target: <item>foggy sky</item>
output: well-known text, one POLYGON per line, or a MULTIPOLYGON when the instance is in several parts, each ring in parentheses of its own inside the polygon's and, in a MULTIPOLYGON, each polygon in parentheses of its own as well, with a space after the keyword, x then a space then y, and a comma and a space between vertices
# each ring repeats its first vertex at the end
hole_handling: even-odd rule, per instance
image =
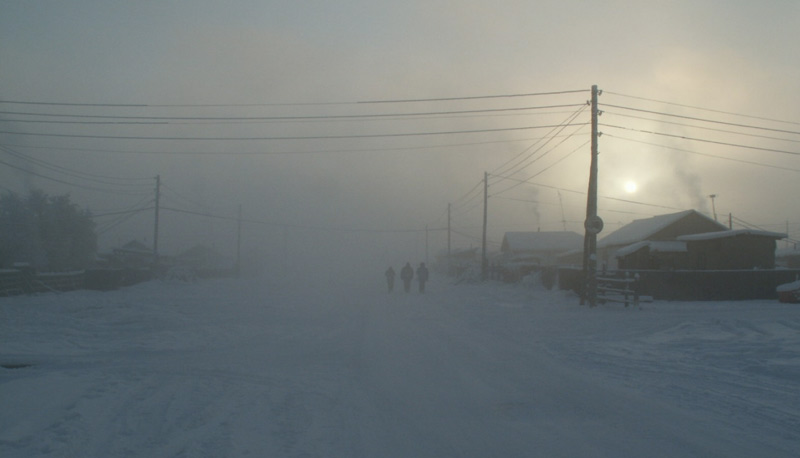
MULTIPOLYGON (((131 195, 106 192, 112 186, 96 183, 86 189, 43 179, 40 174, 85 183, 0 152, 0 160, 31 171, 34 175, 0 164, 1 191, 39 188, 50 194, 70 193, 75 202, 99 214, 133 208, 151 198, 157 174, 164 182, 163 206, 231 218, 242 205, 244 250, 260 250, 285 263, 294 258, 396 265, 424 260, 445 248, 446 209, 499 167, 536 143, 549 129, 427 136, 289 140, 240 140, 244 138, 334 136, 500 129, 562 123, 575 108, 468 116, 241 122, 229 118, 264 116, 327 116, 498 109, 587 102, 592 84, 605 91, 601 98, 599 211, 608 232, 634 219, 692 208, 711 214, 711 193, 721 219, 729 214, 765 229, 800 235, 798 157, 800 88, 800 4, 793 1, 715 1, 627 2, 528 1, 170 2, 0 1, 0 100, 26 102, 149 105, 144 107, 0 104, 0 145, 48 163, 105 177, 134 179, 131 195), (22 122, 37 118, 7 112, 116 116, 219 117, 229 121, 136 125, 68 124, 22 122), (553 96, 371 104, 353 102, 523 94, 577 89, 586 92, 553 96), (702 131, 685 125, 699 122, 607 107, 603 104, 725 121, 702 131), (18 135, 13 132, 108 136, 112 139, 18 135), (159 140, 155 137, 225 137, 229 141, 159 140), (623 185, 631 179, 639 185, 636 194, 626 194, 623 185), (756 125, 785 132, 746 129, 729 124, 756 125), (756 146, 784 152, 739 148, 719 143, 756 146), (714 142, 691 142, 681 137, 700 137, 714 142), (667 105, 628 96, 671 102, 667 105), (765 119, 735 117, 732 112, 765 119), (772 139, 740 135, 744 131, 772 139)), ((497 249, 507 230, 583 230, 589 160, 588 145, 569 155, 589 139, 588 127, 513 176, 547 186, 533 186, 505 180, 491 182, 489 249, 497 249)), ((167 211, 161 213, 160 250, 170 254, 202 241, 230 254, 235 248, 236 222, 167 211)), ((453 213, 454 249, 480 245, 481 209, 478 198, 453 213)), ((103 249, 135 239, 152 241, 152 213, 145 212, 100 235, 103 249)), ((575 122, 589 122, 588 109, 575 122)))

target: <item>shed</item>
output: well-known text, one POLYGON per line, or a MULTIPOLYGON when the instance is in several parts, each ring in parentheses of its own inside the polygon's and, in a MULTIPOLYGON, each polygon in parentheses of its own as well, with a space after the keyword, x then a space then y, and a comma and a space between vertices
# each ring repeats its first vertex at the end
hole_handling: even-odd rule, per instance
POLYGON ((679 236, 678 241, 686 242, 689 260, 689 268, 699 270, 771 269, 775 268, 775 257, 776 241, 786 237, 787 234, 749 229, 740 229, 679 236))

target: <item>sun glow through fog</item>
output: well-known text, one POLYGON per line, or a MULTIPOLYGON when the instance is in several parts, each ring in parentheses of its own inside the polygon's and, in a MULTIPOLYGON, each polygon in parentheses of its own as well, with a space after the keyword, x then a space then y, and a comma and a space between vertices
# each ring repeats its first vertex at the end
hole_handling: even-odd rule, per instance
POLYGON ((624 187, 625 192, 631 194, 636 192, 638 187, 637 188, 637 183, 633 181, 629 181, 625 182, 624 187))

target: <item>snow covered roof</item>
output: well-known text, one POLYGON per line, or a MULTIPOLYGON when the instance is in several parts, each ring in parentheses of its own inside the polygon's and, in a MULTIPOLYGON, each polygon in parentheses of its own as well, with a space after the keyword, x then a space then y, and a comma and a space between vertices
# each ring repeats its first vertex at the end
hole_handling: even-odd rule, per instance
POLYGON ((646 240, 653 235, 686 217, 694 213, 716 224, 723 230, 725 226, 702 214, 693 210, 687 210, 681 212, 655 216, 650 218, 634 220, 634 221, 609 234, 605 237, 598 241, 597 247, 604 247, 618 245, 627 245, 646 240))
POLYGON ((680 241, 697 241, 718 239, 738 236, 741 235, 751 235, 779 239, 786 238, 788 234, 774 232, 746 229, 739 229, 737 230, 728 230, 716 232, 712 232, 679 236, 677 239, 680 241))
POLYGON ((581 246, 583 242, 583 236, 577 233, 569 231, 554 231, 550 232, 507 232, 505 233, 501 250, 505 252, 534 251, 538 251, 557 252, 571 250, 581 246))
POLYGON ((646 247, 649 248, 649 252, 687 252, 688 250, 685 242, 677 241, 641 241, 643 242, 638 242, 617 250, 614 255, 616 257, 621 257, 626 256, 646 247))

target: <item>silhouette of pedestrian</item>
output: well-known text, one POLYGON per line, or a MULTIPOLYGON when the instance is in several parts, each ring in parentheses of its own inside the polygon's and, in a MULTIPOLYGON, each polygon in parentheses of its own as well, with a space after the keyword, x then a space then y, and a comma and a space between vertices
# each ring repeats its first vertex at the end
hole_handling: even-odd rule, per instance
POLYGON ((427 282, 429 273, 426 267, 424 262, 419 265, 416 271, 417 278, 419 283, 419 292, 424 294, 425 290, 425 283, 427 282))
POLYGON ((401 270, 400 276, 404 284, 404 288, 405 292, 409 292, 412 278, 414 273, 412 268, 408 262, 401 270))
POLYGON ((388 291, 390 294, 393 290, 395 277, 395 272, 391 266, 386 270, 385 274, 388 286, 388 291))

